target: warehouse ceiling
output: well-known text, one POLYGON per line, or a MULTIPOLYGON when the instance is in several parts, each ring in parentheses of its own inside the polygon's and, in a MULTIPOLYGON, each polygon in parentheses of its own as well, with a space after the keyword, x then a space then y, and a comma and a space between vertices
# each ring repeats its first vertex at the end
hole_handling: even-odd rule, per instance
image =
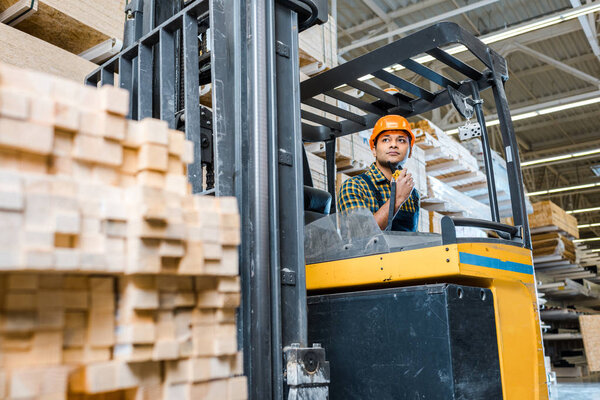
MULTIPOLYGON (((477 36, 486 36, 524 26, 534 27, 527 32, 495 42, 489 46, 507 58, 510 77, 506 84, 506 90, 513 117, 527 113, 535 115, 513 122, 520 146, 521 161, 539 161, 523 169, 524 182, 529 193, 556 188, 576 186, 586 187, 546 195, 530 196, 531 201, 551 199, 566 210, 573 210, 599 207, 598 211, 575 214, 580 224, 600 223, 600 177, 593 172, 594 165, 600 167, 600 151, 592 154, 545 162, 538 162, 548 158, 600 149, 600 50, 598 37, 600 16, 598 11, 550 25, 549 18, 596 5, 600 5, 600 1, 580 0, 332 0, 332 14, 337 15, 339 63, 343 63, 411 33, 441 21, 455 22, 477 36), (536 115, 541 109, 549 112, 536 115)), ((462 121, 448 106, 426 116, 443 129, 455 129, 462 121)), ((496 113, 492 93, 488 90, 482 94, 487 117, 496 113)), ((580 229, 582 238, 600 237, 600 225, 580 229)), ((499 128, 490 127, 492 146, 497 150, 501 149, 499 128)), ((396 73, 416 84, 422 82, 421 78, 405 69, 396 73)), ((444 73, 444 66, 429 62, 429 67, 444 73)), ((456 56, 464 61, 475 62, 463 53, 456 56)), ((594 247, 600 247, 600 241, 588 243, 594 247)), ((383 82, 373 80, 384 87, 383 82)))

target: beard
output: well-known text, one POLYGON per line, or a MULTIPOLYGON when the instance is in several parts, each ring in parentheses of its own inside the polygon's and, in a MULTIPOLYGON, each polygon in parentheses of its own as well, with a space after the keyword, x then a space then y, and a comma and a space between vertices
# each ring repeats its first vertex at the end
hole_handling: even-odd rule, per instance
POLYGON ((399 162, 399 157, 392 157, 394 158, 389 157, 385 154, 381 155, 382 156, 377 155, 376 160, 378 164, 387 168, 389 164, 389 163, 396 164, 401 167, 403 167, 409 157, 409 151, 407 151, 404 156, 399 162))

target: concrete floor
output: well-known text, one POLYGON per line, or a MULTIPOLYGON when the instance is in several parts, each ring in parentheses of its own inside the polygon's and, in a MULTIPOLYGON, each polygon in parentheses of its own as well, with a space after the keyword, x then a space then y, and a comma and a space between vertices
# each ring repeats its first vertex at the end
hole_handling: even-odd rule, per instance
POLYGON ((600 382, 584 383, 572 382, 574 383, 559 383, 555 386, 552 387, 551 400, 600 400, 600 382))

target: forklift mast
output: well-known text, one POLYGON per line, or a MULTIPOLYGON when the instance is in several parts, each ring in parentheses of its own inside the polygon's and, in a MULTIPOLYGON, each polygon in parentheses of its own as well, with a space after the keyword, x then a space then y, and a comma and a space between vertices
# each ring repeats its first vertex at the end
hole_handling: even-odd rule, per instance
POLYGON ((393 113, 409 117, 470 97, 481 125, 492 220, 445 219, 444 240, 455 238, 454 225, 476 225, 499 231, 525 248, 531 249, 517 145, 504 89, 508 69, 503 58, 455 24, 440 23, 300 83, 298 49, 298 32, 328 20, 327 0, 191 0, 130 0, 125 9, 124 49, 85 78, 88 85, 115 85, 128 90, 131 96, 129 119, 158 118, 167 121, 169 128, 183 130, 188 140, 194 141, 194 162, 188 166, 188 177, 194 193, 219 196, 237 196, 242 222, 240 257, 242 299, 238 319, 238 343, 244 354, 244 373, 248 376, 250 398, 257 400, 282 399, 328 399, 329 369, 325 349, 308 343, 304 234, 306 194, 311 192, 309 171, 303 167, 303 141, 325 141, 327 150, 328 190, 334 200, 334 170, 335 138, 371 128, 380 116, 393 113), (488 139, 478 92, 490 87, 494 91, 508 168, 513 214, 516 228, 500 224, 488 139), (442 86, 438 92, 427 91, 389 72, 392 65, 400 65, 442 86), (464 80, 450 79, 412 60, 424 52, 457 72, 464 80), (463 44, 485 67, 479 71, 440 48, 453 44, 463 44), (359 79, 370 74, 403 91, 393 96, 359 79), (321 94, 362 110, 359 114, 316 99, 321 94), (302 103, 340 117, 338 122, 300 109, 302 103), (339 89, 344 84, 369 94, 373 100, 358 99, 339 89), (210 94, 200 96, 210 86, 210 94))
POLYGON ((326 22, 328 13, 326 0, 235 0, 226 2, 215 0, 174 1, 170 0, 130 0, 125 9, 124 49, 85 78, 87 85, 117 84, 131 93, 131 103, 128 117, 135 120, 151 117, 167 121, 170 128, 184 131, 187 139, 194 142, 194 163, 188 166, 188 177, 194 193, 237 197, 242 221, 240 260, 242 298, 238 321, 238 341, 244 354, 244 373, 248 377, 250 398, 260 400, 291 398, 327 399, 328 369, 324 350, 318 346, 307 348, 307 320, 303 238, 304 214, 302 187, 302 139, 300 116, 298 33, 312 25, 326 22), (200 105, 200 88, 210 84, 210 96, 203 97, 202 102, 210 107, 200 105))

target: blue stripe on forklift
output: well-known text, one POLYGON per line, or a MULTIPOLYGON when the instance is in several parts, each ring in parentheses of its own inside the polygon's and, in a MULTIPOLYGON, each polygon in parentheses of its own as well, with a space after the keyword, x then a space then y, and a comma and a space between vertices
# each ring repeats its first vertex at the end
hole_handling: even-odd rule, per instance
POLYGON ((510 261, 503 261, 495 258, 477 255, 475 254, 460 252, 459 257, 460 263, 474 265, 484 267, 497 269, 533 275, 533 266, 526 264, 518 263, 510 261))

